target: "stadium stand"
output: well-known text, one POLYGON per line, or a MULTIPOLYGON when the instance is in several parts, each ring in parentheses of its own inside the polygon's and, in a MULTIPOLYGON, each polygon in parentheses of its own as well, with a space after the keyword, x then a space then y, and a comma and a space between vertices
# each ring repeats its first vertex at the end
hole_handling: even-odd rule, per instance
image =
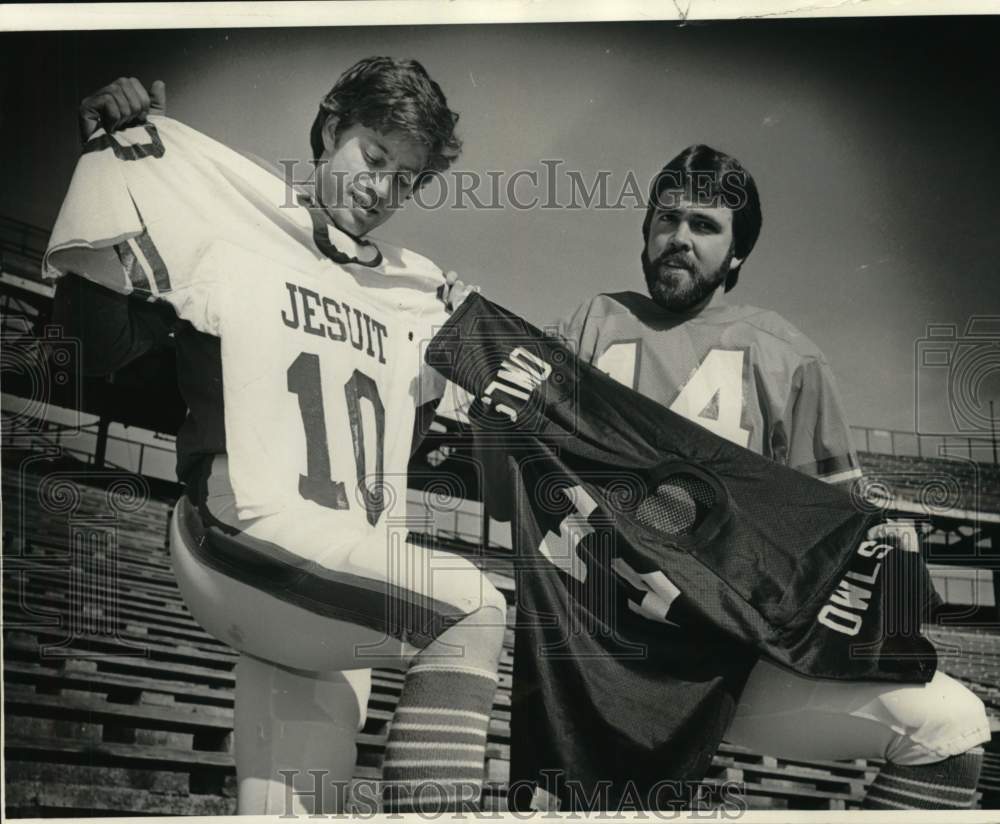
MULTIPOLYGON (((116 470, 94 470, 74 461, 31 452, 7 452, 4 463, 4 595, 6 811, 10 817, 119 815, 224 814, 235 810, 235 780, 232 759, 233 652, 202 631, 189 616, 172 579, 166 545, 166 525, 176 488, 116 470)), ((878 767, 877 762, 795 762, 723 744, 706 783, 709 790, 738 785, 752 809, 850 809, 857 806, 878 767)), ((1000 634, 957 627, 932 627, 928 631, 942 651, 942 667, 968 684, 984 699, 993 717, 1000 719, 1000 634)), ((513 632, 508 631, 501 667, 501 680, 488 733, 486 809, 504 809, 508 774, 513 632)), ((389 721, 403 681, 400 672, 378 670, 366 724, 360 736, 355 779, 377 781, 389 721)), ((481 559, 514 608, 509 556, 466 545, 469 555, 481 559)), ((990 754, 981 787, 984 807, 1000 799, 1000 751, 990 754)))
MULTIPOLYGON (((84 455, 55 442, 42 427, 26 426, 25 404, 4 416, 3 511, 5 813, 11 817, 229 814, 235 811, 235 777, 232 757, 233 651, 202 631, 188 613, 172 577, 166 543, 167 523, 178 485, 105 463, 107 418, 98 426, 97 445, 84 455)), ((865 451, 861 459, 876 491, 876 505, 892 513, 916 516, 924 531, 930 559, 960 569, 993 568, 1000 511, 1000 471, 973 460, 966 461, 865 451)), ((723 744, 705 783, 707 804, 737 789, 750 808, 838 810, 857 808, 879 765, 875 762, 812 762, 783 759, 723 744)), ((927 631, 941 652, 941 666, 979 694, 1000 729, 1000 634, 997 630, 993 586, 985 614, 979 589, 972 588, 963 608, 927 631)), ((43 332, 52 291, 37 278, 45 232, 2 217, 0 224, 0 300, 6 344, 13 324, 17 342, 43 332)), ((513 674, 513 631, 508 628, 489 731, 484 810, 505 809, 509 767, 510 691, 513 674)), ((400 672, 376 670, 366 724, 359 737, 355 781, 377 781, 389 723, 403 682, 400 672)), ((482 564, 507 598, 511 623, 516 599, 509 554, 489 540, 487 520, 474 513, 450 537, 428 536, 482 564)), ((81 407, 95 414, 125 409, 122 399, 140 395, 126 375, 113 386, 84 386, 81 407)), ((149 402, 123 422, 166 433, 177 416, 176 399, 143 395, 149 402)), ((982 807, 1000 809, 1000 737, 989 749, 980 785, 982 807)), ((4 392, 27 392, 38 375, 9 359, 18 346, 6 346, 4 392)), ((456 460, 445 425, 428 443, 422 457, 439 449, 437 460, 456 460)))

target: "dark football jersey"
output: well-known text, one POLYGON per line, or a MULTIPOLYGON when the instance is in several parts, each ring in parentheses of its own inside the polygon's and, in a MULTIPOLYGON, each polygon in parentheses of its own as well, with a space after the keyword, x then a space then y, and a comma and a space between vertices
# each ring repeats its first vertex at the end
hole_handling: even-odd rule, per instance
POLYGON ((428 362, 476 397, 469 416, 484 447, 502 452, 513 488, 514 544, 518 602, 512 730, 512 802, 523 807, 531 797, 516 781, 545 788, 567 808, 585 807, 597 787, 612 793, 596 803, 616 805, 631 788, 639 788, 643 807, 673 803, 668 796, 650 797, 658 782, 700 780, 727 726, 747 676, 759 654, 808 676, 923 682, 932 676, 936 663, 933 647, 918 633, 919 617, 904 626, 890 610, 915 611, 914 599, 892 597, 889 581, 909 583, 908 572, 921 566, 919 554, 864 539, 874 519, 856 509, 848 494, 734 444, 629 389, 579 359, 562 343, 479 296, 470 296, 430 344, 428 362))

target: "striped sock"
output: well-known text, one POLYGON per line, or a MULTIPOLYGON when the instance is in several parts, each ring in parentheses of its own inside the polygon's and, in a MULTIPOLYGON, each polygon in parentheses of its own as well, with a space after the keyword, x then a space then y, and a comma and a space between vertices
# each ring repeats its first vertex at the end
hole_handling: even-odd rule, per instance
POLYGON ((399 703, 393 717, 383 765, 383 806, 385 811, 414 812, 451 812, 478 801, 482 790, 487 731, 498 676, 489 672, 469 667, 417 663, 408 671, 399 703))
POLYGON ((974 807, 977 795, 976 789, 983 758, 983 749, 977 748, 958 756, 954 756, 932 764, 917 766, 885 765, 870 786, 862 804, 864 809, 970 809, 974 807))

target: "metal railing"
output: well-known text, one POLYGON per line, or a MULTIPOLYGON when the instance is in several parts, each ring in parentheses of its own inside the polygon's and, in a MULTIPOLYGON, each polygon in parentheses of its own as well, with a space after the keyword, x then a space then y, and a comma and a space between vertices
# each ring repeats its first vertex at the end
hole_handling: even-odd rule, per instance
MULTIPOLYGON (((983 462, 984 455, 991 452, 993 442, 988 438, 969 436, 930 436, 906 431, 851 426, 855 446, 859 451, 875 454, 945 459, 969 459, 983 462)), ((71 435, 76 438, 80 434, 97 434, 97 421, 79 428, 66 426, 53 421, 39 420, 34 428, 38 435, 46 444, 60 446, 67 452, 91 464, 94 459, 94 451, 67 444, 66 440, 71 435)), ((153 432, 153 438, 170 445, 161 446, 136 439, 108 434, 108 442, 139 448, 135 466, 126 468, 142 475, 147 452, 174 455, 175 450, 171 436, 153 432)))
POLYGON ((10 252, 21 256, 36 263, 40 267, 50 234, 50 231, 11 217, 0 215, 0 252, 10 252))
POLYGON ((863 452, 923 458, 952 459, 967 459, 983 463, 997 464, 997 444, 992 438, 980 435, 928 435, 909 431, 857 426, 851 426, 855 449, 863 452))
MULTIPOLYGON (((49 420, 35 419, 30 434, 17 436, 8 446, 15 448, 35 448, 43 446, 57 446, 66 454, 88 465, 95 464, 96 448, 72 443, 82 436, 98 437, 98 421, 79 426, 63 424, 49 420)), ((173 437, 154 432, 152 437, 169 445, 161 446, 125 436, 113 435, 109 433, 106 438, 109 445, 116 444, 138 449, 136 460, 129 460, 127 466, 105 459, 103 467, 159 478, 170 481, 176 480, 173 470, 173 458, 176 454, 173 437), (151 453, 170 457, 170 469, 166 474, 150 471, 147 459, 151 453)))

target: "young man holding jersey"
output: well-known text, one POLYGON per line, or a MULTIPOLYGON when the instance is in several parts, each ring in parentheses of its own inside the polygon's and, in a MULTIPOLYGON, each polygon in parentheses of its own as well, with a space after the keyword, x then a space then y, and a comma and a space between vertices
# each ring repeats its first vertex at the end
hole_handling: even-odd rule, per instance
POLYGON ((406 494, 385 486, 404 479, 419 402, 432 399, 418 349, 441 311, 464 298, 464 286, 413 252, 364 237, 386 221, 428 174, 448 168, 461 149, 452 113, 440 88, 418 62, 379 57, 362 60, 345 72, 321 102, 309 136, 318 173, 285 208, 285 180, 263 172, 240 155, 171 120, 146 118, 163 110, 164 86, 123 78, 83 101, 79 112, 85 151, 53 235, 45 266, 62 275, 57 303, 69 333, 83 338, 84 369, 93 374, 110 373, 156 346, 176 348, 179 386, 190 411, 177 439, 179 479, 186 485, 172 525, 171 552, 178 583, 194 616, 206 629, 241 652, 236 669, 235 744, 240 813, 319 814, 341 811, 355 761, 354 738, 366 709, 370 666, 406 668, 406 682, 392 723, 383 770, 391 809, 441 811, 475 799, 482 785, 486 736, 506 615, 504 598, 467 559, 393 540, 384 510, 406 494), (109 283, 126 283, 123 295, 92 281, 106 266, 109 283), (241 370, 236 390, 264 389, 256 398, 230 393, 233 374, 241 370), (59 249, 83 264, 60 269, 59 249), (103 214, 108 197, 121 207, 114 215, 103 214), (132 295, 138 291, 161 300, 145 302, 132 295), (278 472, 291 455, 291 474, 278 472), (127 226, 109 225, 120 212, 127 226), (166 168, 185 173, 186 184, 166 168))
MULTIPOLYGON (((818 348, 775 312, 730 303, 726 298, 758 238, 762 221, 759 195, 753 177, 736 159, 705 145, 695 145, 671 160, 656 178, 642 228, 642 266, 649 295, 630 292, 597 295, 559 323, 559 333, 581 357, 628 386, 723 437, 771 459, 829 483, 845 485, 862 475, 830 368, 818 348)), ((726 739, 772 755, 820 760, 867 758, 887 760, 865 798, 865 808, 967 808, 973 803, 982 757, 981 744, 990 739, 989 726, 981 700, 940 670, 927 685, 906 685, 808 679, 760 659, 751 673, 726 739)))

